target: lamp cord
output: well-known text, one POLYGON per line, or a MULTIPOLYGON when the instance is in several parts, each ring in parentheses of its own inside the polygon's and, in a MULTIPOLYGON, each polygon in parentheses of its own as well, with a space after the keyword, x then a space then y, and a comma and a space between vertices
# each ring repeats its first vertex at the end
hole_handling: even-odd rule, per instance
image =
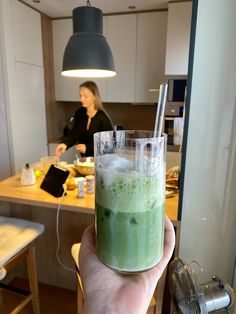
POLYGON ((87 6, 91 6, 91 4, 89 0, 87 0, 87 6))
POLYGON ((59 217, 61 205, 63 201, 66 191, 66 189, 64 185, 63 184, 63 189, 64 189, 59 205, 58 203, 56 218, 56 230, 57 242, 56 257, 58 261, 62 268, 64 268, 66 270, 76 273, 76 270, 73 269, 63 264, 63 263, 59 255, 60 247, 60 242, 59 225, 59 217))

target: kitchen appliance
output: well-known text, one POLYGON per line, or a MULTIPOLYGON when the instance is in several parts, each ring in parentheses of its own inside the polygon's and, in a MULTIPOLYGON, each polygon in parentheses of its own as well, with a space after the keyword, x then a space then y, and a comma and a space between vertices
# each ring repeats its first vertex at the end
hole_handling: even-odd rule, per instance
POLYGON ((173 77, 168 77, 167 79, 168 87, 167 98, 167 102, 171 103, 175 103, 175 104, 179 103, 180 104, 184 102, 185 96, 185 91, 187 83, 187 77, 185 76, 175 76, 173 77))
MULTIPOLYGON (((184 111, 184 107, 182 103, 181 105, 167 103, 166 106, 164 119, 163 124, 163 132, 167 134, 167 141, 168 149, 171 150, 171 147, 168 146, 174 146, 175 146, 176 142, 174 137, 175 135, 175 130, 178 123, 180 126, 180 118, 183 118, 184 111)), ((183 130, 179 130, 180 132, 178 133, 182 133, 183 130)), ((183 120, 181 124, 182 126, 183 129, 183 120)), ((172 148, 174 151, 176 149, 173 147, 172 148)), ((178 148, 177 147, 176 150, 178 150, 178 148)))
POLYGON ((234 294, 233 290, 229 284, 225 283, 216 276, 213 276, 211 281, 203 283, 199 283, 197 273, 188 264, 179 258, 175 258, 170 264, 169 281, 169 285, 172 298, 172 314, 205 314, 223 309, 229 314, 228 308, 233 304, 234 298, 234 294))
MULTIPOLYGON (((170 76, 166 78, 168 84, 167 99, 165 111, 163 132, 168 135, 167 140, 168 150, 178 151, 179 144, 174 140, 175 130, 177 123, 179 124, 178 118, 182 118, 184 115, 184 106, 186 90, 187 78, 186 76, 170 76)), ((183 130, 180 129, 178 133, 182 133, 183 130)), ((183 127, 183 122, 182 125, 183 127)))

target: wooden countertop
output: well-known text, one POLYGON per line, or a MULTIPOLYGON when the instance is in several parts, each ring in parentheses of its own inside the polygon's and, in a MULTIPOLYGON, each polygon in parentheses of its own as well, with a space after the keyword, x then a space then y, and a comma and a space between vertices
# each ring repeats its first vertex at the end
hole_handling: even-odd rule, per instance
MULTIPOLYGON (((53 208, 57 208, 62 198, 57 198, 51 195, 39 188, 40 185, 44 177, 42 176, 36 180, 36 184, 29 186, 21 186, 20 181, 20 175, 16 175, 11 177, 0 182, 0 200, 5 201, 16 203, 36 206, 43 207, 53 208)), ((92 214, 94 214, 94 210, 95 206, 94 201, 94 194, 89 194, 85 193, 85 198, 78 198, 76 189, 72 191, 67 191, 67 195, 65 196, 61 205, 61 209, 71 211, 92 214)), ((173 222, 177 222, 178 204, 178 194, 176 194, 172 197, 166 199, 166 213, 173 222)))

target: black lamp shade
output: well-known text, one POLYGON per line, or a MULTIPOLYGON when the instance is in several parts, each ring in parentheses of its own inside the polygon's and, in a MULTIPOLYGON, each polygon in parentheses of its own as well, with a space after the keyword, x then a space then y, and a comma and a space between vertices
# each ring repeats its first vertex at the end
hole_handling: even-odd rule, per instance
POLYGON ((74 33, 70 38, 65 49, 63 60, 63 66, 62 75, 66 76, 87 77, 107 77, 116 75, 114 67, 114 62, 111 50, 105 38, 102 33, 102 11, 97 8, 89 6, 82 6, 73 10, 73 31, 74 33))

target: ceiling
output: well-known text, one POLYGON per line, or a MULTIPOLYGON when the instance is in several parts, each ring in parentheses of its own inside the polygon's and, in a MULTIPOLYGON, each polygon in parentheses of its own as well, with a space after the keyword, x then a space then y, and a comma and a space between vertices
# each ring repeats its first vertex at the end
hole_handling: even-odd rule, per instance
MULTIPOLYGON (((168 0, 90 0, 91 6, 97 7, 101 9, 104 14, 109 13, 118 13, 130 11, 137 11, 159 9, 168 8, 168 0), (129 9, 129 6, 135 6, 135 9, 129 9)), ((72 16, 72 11, 75 7, 82 6, 87 6, 87 0, 39 0, 39 3, 35 2, 36 0, 19 0, 19 1, 29 5, 43 13, 44 13, 53 18, 66 17, 72 16)), ((177 2, 178 0, 174 0, 177 2)))

